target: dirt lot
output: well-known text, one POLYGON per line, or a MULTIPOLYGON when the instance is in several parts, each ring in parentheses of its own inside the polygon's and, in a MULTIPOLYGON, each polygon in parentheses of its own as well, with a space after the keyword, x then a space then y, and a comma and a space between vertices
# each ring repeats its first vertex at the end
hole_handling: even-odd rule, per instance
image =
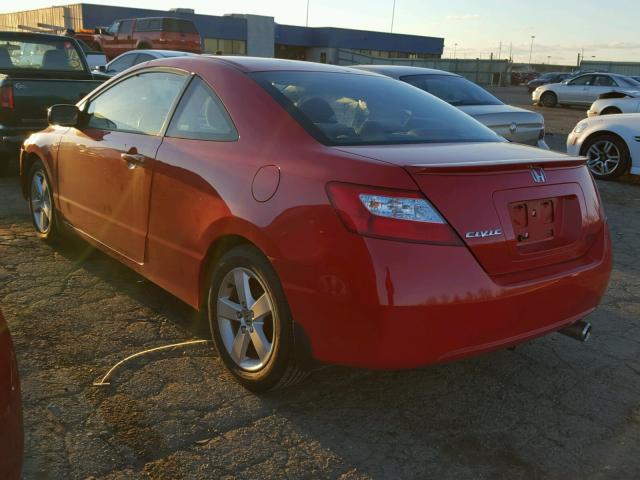
MULTIPOLYGON (((638 478, 640 464, 640 181, 634 180, 599 184, 610 220, 615 252, 615 264, 610 289, 601 307, 589 319, 595 326, 593 340, 584 345, 556 333, 518 348, 460 362, 402 372, 374 372, 334 367, 320 370, 298 387, 261 397, 248 393, 231 380, 209 346, 194 347, 137 359, 117 372, 110 387, 95 387, 91 383, 123 357, 146 348, 207 336, 191 309, 103 254, 88 251, 80 241, 53 249, 33 237, 30 222, 15 179, 1 179, 0 184, 0 303, 14 336, 22 376, 26 437, 25 479, 244 478, 556 478, 638 478)), ((557 116, 585 114, 557 108, 557 116)))

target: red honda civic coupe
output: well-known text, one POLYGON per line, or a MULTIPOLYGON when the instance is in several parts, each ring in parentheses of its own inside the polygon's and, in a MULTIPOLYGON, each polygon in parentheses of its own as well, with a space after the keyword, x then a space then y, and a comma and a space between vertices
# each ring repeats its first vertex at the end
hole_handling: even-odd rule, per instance
POLYGON ((258 58, 204 56, 164 59, 140 65, 107 82, 76 105, 54 105, 49 112, 50 127, 26 140, 20 160, 25 198, 29 199, 35 230, 42 239, 53 240, 65 229, 73 232, 199 310, 206 312, 217 349, 226 366, 242 384, 257 391, 291 383, 303 377, 310 360, 379 369, 411 368, 503 348, 561 329, 585 338, 589 326, 581 320, 595 309, 608 283, 611 266, 610 236, 597 189, 582 159, 509 143, 452 106, 406 83, 359 70, 321 64, 258 58))

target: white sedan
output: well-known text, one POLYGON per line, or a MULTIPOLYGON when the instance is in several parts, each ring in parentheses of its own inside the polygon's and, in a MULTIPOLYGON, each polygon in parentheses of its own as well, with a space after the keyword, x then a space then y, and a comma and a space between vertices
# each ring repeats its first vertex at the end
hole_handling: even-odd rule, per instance
POLYGON ((567 144, 567 154, 575 156, 579 155, 587 157, 587 166, 596 178, 605 179, 612 179, 628 173, 640 176, 640 114, 636 114, 596 116, 580 121, 568 137, 567 144))
POLYGON ((534 104, 546 107, 554 107, 558 105, 581 105, 586 106, 590 105, 603 94, 613 92, 620 92, 631 95, 640 95, 640 83, 623 75, 604 73, 590 73, 581 75, 557 84, 550 84, 539 87, 532 93, 532 100, 534 104))
POLYGON ((601 115, 605 115, 625 113, 640 113, 640 96, 621 95, 612 96, 612 98, 600 98, 593 103, 587 113, 589 117, 601 115))

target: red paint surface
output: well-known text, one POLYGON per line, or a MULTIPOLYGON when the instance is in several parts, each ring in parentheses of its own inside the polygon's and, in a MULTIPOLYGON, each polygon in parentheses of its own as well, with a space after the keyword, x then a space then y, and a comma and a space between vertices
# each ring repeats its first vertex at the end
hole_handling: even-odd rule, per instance
MULTIPOLYGON (((509 346, 571 324, 594 309, 605 291, 611 268, 611 249, 608 231, 595 187, 582 161, 567 162, 563 155, 506 143, 392 146, 339 148, 323 146, 306 133, 287 112, 246 75, 245 71, 283 68, 274 60, 243 59, 235 66, 223 58, 172 58, 155 63, 197 73, 215 90, 230 113, 240 136, 234 143, 150 137, 148 145, 159 146, 154 159, 128 176, 119 158, 110 157, 122 135, 51 128, 31 137, 24 148, 44 159, 54 180, 56 205, 74 226, 107 245, 97 245, 193 306, 200 308, 208 256, 216 242, 232 234, 252 243, 270 259, 280 278, 294 318, 307 334, 314 356, 323 361, 378 368, 407 368, 509 346), (441 212, 459 239, 457 246, 413 243, 363 236, 348 230, 329 200, 326 188, 331 181, 423 194, 441 212), (518 241, 510 204, 548 199, 572 199, 558 212, 560 224, 552 242, 531 246, 518 241), (276 193, 267 201, 255 201, 255 173, 267 165, 276 165, 281 173, 276 193), (487 238, 466 238, 466 232, 500 228, 505 234, 487 238), (543 166, 548 179, 546 184, 534 184, 528 167, 543 166), (472 165, 482 160, 495 160, 497 164, 489 168, 472 165), (126 197, 130 212, 116 209, 126 197), (64 133, 59 156, 55 146, 64 133), (126 258, 143 260, 140 265, 126 258)), ((296 64, 296 68, 318 71, 341 68, 310 63, 296 64)))
POLYGON ((0 311, 0 478, 4 480, 16 480, 20 478, 23 454, 23 442, 22 409, 19 377, 15 355, 9 331, 2 313, 0 311))

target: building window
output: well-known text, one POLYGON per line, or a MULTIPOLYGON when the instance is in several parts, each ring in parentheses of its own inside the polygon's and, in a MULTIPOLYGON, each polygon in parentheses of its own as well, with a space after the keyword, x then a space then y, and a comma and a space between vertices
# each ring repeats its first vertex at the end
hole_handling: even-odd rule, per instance
POLYGON ((243 40, 230 40, 226 39, 204 38, 204 52, 214 54, 237 55, 246 55, 246 42, 243 40))
POLYGON ((327 63, 327 56, 326 52, 321 52, 320 55, 320 63, 327 63))

